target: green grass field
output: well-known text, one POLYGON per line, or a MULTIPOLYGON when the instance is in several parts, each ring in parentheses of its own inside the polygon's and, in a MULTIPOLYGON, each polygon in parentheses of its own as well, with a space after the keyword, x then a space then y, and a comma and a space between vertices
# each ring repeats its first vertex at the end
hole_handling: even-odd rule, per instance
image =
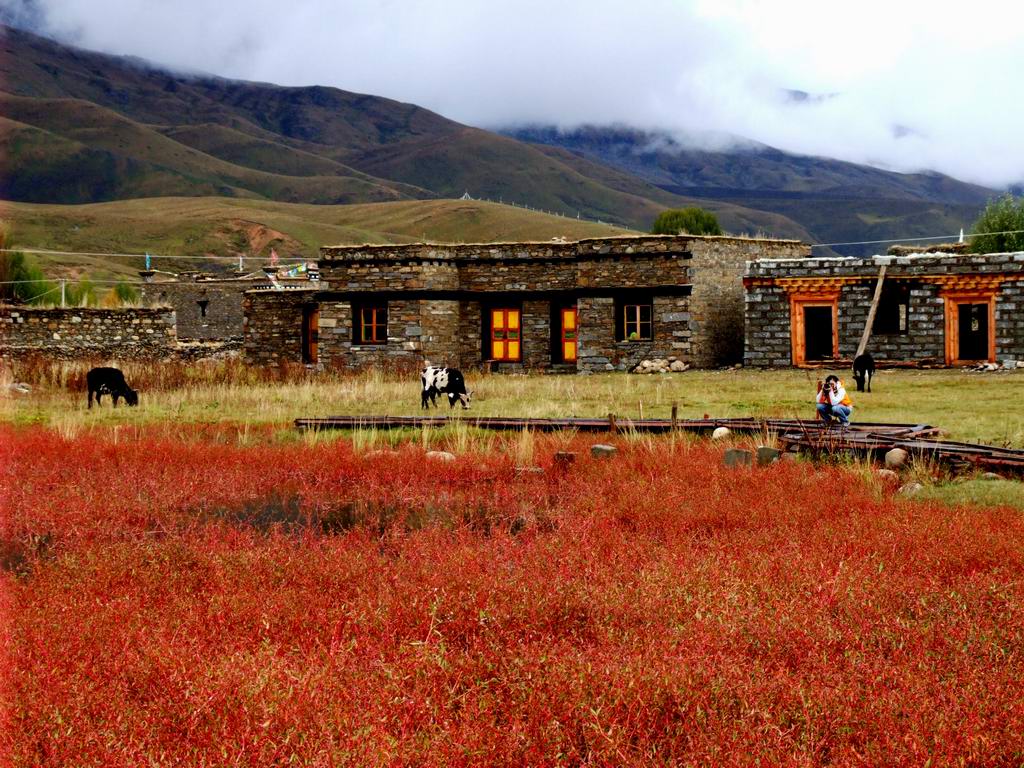
MULTIPOLYGON (((65 384, 81 378, 81 366, 65 364, 29 396, 4 398, 0 416, 8 420, 82 425, 173 421, 183 423, 226 422, 288 425, 295 417, 358 414, 419 414, 418 377, 386 377, 378 372, 347 376, 324 376, 284 383, 260 383, 253 370, 215 363, 183 369, 175 377, 153 372, 153 366, 122 364, 128 378, 140 388, 141 408, 86 410, 85 391, 69 391, 65 384)), ((813 399, 818 371, 762 371, 739 369, 645 376, 618 373, 594 376, 470 374, 466 378, 474 396, 470 416, 635 416, 668 417, 675 403, 682 418, 749 416, 789 418, 814 416, 813 399)), ((1024 447, 1024 415, 1016 405, 1024 384, 1024 373, 982 374, 945 370, 878 372, 873 393, 852 393, 855 421, 927 423, 942 428, 952 440, 1024 447)))

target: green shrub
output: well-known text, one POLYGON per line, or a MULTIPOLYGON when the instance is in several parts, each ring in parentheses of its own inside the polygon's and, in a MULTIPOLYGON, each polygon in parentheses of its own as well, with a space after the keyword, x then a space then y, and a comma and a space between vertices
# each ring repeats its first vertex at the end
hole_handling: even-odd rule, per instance
POLYGON ((654 234, 664 234, 719 235, 723 233, 715 215, 709 211, 695 207, 680 209, 669 209, 660 213, 653 223, 651 231, 654 234))

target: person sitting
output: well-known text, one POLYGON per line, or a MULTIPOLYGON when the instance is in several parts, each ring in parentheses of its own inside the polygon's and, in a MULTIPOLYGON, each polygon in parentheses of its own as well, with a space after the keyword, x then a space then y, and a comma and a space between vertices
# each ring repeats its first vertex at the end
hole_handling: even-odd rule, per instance
POLYGON ((830 375, 825 379, 824 386, 819 385, 816 401, 817 415, 828 425, 832 424, 834 418, 842 428, 849 427, 849 419, 852 412, 852 402, 841 381, 834 375, 830 375))

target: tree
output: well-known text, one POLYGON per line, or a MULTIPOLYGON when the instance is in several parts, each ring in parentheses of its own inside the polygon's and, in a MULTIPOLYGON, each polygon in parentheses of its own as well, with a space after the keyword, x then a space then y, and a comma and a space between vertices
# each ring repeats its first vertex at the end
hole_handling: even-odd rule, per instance
POLYGON ((1001 197, 991 200, 982 213, 972 226, 971 250, 976 253, 991 253, 1024 251, 1024 197, 1018 199, 1008 193, 1001 197), (985 234, 1003 232, 1012 234, 985 234))
POLYGON ((15 301, 33 303, 54 292, 54 285, 45 280, 42 269, 28 261, 24 253, 6 250, 10 241, 9 232, 4 228, 0 228, 0 303, 15 301))
POLYGON ((654 234, 661 234, 722 235, 722 230, 714 213, 697 207, 690 207, 682 209, 669 209, 660 213, 653 223, 651 231, 654 234))

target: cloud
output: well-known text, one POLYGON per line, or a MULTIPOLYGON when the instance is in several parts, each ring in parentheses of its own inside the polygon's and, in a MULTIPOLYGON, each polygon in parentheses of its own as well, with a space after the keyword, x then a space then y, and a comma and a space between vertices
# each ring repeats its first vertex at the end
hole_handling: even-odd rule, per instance
POLYGON ((138 56, 174 67, 287 85, 323 84, 419 104, 466 123, 486 127, 535 122, 561 126, 614 123, 675 132, 685 142, 703 136, 738 135, 790 151, 824 155, 906 171, 934 169, 971 181, 1000 186, 1024 180, 1024 102, 1019 81, 1024 65, 1024 4, 979 0, 970 5, 871 0, 848 4, 777 0, 769 4, 752 0, 634 0, 630 3, 607 0, 444 0, 295 0, 291 3, 251 0, 0 0, 0 6, 33 18, 40 32, 89 48, 138 56))

